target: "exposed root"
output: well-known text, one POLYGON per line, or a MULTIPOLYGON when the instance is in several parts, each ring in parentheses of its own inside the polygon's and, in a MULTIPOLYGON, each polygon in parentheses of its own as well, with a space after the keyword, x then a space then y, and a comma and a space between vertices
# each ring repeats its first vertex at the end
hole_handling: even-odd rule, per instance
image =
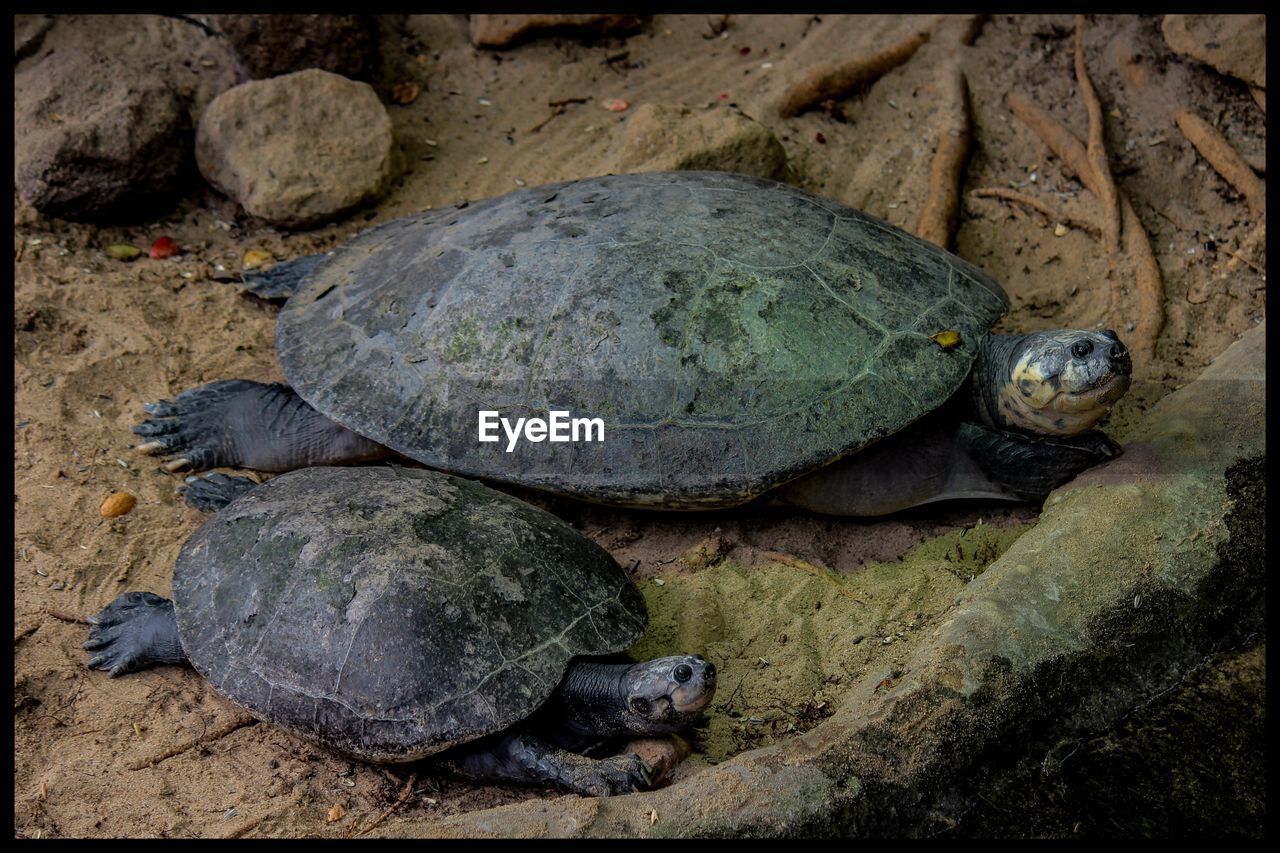
POLYGON ((1060 223, 1088 233, 1093 236, 1100 236, 1101 230, 1096 224, 1067 215, 1036 198, 1010 189, 995 187, 973 189, 968 196, 975 198, 992 198, 1010 202, 1032 209, 1041 214, 1054 223, 1060 223))
MULTIPOLYGON (((1137 300, 1131 349, 1148 360, 1154 355, 1155 342, 1164 324, 1164 288, 1161 273, 1145 230, 1132 205, 1124 195, 1117 193, 1120 201, 1124 240, 1123 248, 1133 265, 1137 300)), ((1099 193, 1098 180, 1089 162, 1085 146, 1073 133, 1019 92, 1010 92, 1008 100, 1015 115, 1036 133, 1065 165, 1079 177, 1082 182, 1096 197, 1099 193)), ((1116 295, 1112 293, 1113 307, 1116 295)))
POLYGON ((247 714, 237 716, 217 729, 160 752, 148 758, 131 763, 127 766, 129 770, 134 771, 150 767, 195 748, 212 742, 222 738, 241 728, 258 723, 258 719, 247 714))
POLYGON ((398 799, 375 819, 365 826, 357 830, 353 827, 347 834, 348 838, 365 834, 379 825, 408 799, 412 792, 417 780, 416 771, 411 773, 398 799))
POLYGON ((1108 250, 1114 252, 1118 249, 1121 227, 1121 217, 1117 191, 1110 170, 1105 149, 1103 132, 1104 124, 1101 104, 1088 75, 1084 60, 1083 45, 1084 15, 1077 15, 1075 38, 1075 71, 1081 95, 1085 103, 1089 121, 1088 138, 1086 157, 1098 188, 1094 192, 1103 208, 1103 230, 1108 250))
POLYGON ((823 64, 806 71, 785 89, 778 111, 783 118, 791 117, 824 101, 842 98, 850 92, 868 85, 909 59, 930 37, 929 31, 920 31, 882 51, 869 56, 823 64))
POLYGON ((973 125, 969 109, 969 89, 959 62, 952 61, 947 69, 946 117, 942 121, 938 136, 938 146, 929 169, 929 192, 916 223, 916 235, 947 250, 960 222, 960 188, 964 181, 964 168, 968 161, 973 138, 973 125))
POLYGON ((1175 113, 1176 123, 1186 138, 1220 175, 1245 196, 1251 211, 1260 218, 1266 215, 1266 196, 1265 185, 1219 131, 1188 109, 1180 108, 1175 113))

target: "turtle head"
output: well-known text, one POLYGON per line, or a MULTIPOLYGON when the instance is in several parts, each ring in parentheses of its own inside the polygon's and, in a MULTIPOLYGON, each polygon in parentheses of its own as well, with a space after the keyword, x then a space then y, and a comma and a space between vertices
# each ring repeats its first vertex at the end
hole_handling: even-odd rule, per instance
POLYGON ((1073 436, 1093 427, 1127 391, 1131 382, 1132 364, 1127 348, 1113 331, 1063 329, 1029 334, 1015 338, 1006 358, 995 360, 995 374, 985 380, 996 383, 994 419, 998 425, 1042 436, 1073 436))
POLYGON ((626 730, 636 734, 659 734, 675 732, 688 727, 700 716, 713 697, 716 686, 716 667, 698 655, 678 655, 644 661, 630 666, 622 680, 625 705, 622 722, 626 730))

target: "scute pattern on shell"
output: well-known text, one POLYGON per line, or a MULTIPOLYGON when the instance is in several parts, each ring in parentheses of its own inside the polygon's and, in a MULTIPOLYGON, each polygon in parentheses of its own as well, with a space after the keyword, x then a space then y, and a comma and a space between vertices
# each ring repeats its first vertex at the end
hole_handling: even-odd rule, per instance
POLYGON ((435 472, 391 467, 301 469, 258 486, 211 518, 186 543, 175 566, 174 601, 183 646, 194 666, 215 688, 262 719, 366 761, 409 761, 508 727, 536 710, 552 693, 573 656, 622 652, 640 636, 648 616, 638 590, 608 553, 549 514, 478 483, 435 472))
POLYGON ((982 338, 1008 305, 1002 290, 979 269, 876 218, 781 183, 722 172, 674 172, 608 176, 517 191, 502 197, 389 222, 351 240, 312 274, 281 312, 275 337, 284 372, 304 400, 339 422, 432 467, 615 504, 679 507, 733 505, 894 432, 941 404, 967 376, 982 338), (606 420, 604 443, 521 443, 514 452, 476 439, 478 409, 496 409, 508 417, 543 416, 552 408, 606 420), (960 332, 962 346, 943 353, 929 337, 944 328, 960 332))

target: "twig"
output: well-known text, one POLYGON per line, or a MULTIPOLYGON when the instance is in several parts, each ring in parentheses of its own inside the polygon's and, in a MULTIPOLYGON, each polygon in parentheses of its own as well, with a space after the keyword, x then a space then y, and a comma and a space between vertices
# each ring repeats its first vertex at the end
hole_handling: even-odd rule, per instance
POLYGON ((1018 204, 1036 211, 1054 223, 1060 223, 1086 232, 1094 236, 1099 236, 1101 232, 1097 225, 1065 214, 1054 209, 1046 203, 1033 197, 1008 189, 997 187, 971 189, 968 196, 976 198, 993 198, 1018 204))
POLYGON ((764 551, 762 555, 771 560, 803 571, 816 577, 832 586, 837 593, 860 604, 867 603, 851 593, 839 584, 830 576, 830 572, 798 558, 776 551, 764 551))
MULTIPOLYGON (((1127 197, 1119 194, 1123 220, 1124 248, 1134 266, 1138 316, 1133 320, 1136 343, 1130 347, 1149 360, 1154 354, 1155 342, 1164 324, 1164 288, 1159 266, 1154 257, 1146 231, 1127 197)), ((1093 195, 1098 196, 1097 179, 1089 164, 1084 144, 1055 119, 1019 92, 1010 92, 1008 101, 1015 115, 1038 135, 1061 161, 1076 174, 1093 195)))
POLYGON ((1251 210, 1257 217, 1264 217, 1266 212, 1266 196, 1265 185, 1219 131, 1189 110, 1180 107, 1175 113, 1175 120, 1180 130, 1196 149, 1223 178, 1244 195, 1251 210))
POLYGON ((929 31, 920 31, 879 52, 866 57, 827 63, 808 70, 786 88, 778 112, 784 118, 791 117, 824 101, 840 98, 851 91, 866 86, 908 60, 930 37, 929 31))
POLYGON ((1121 217, 1117 191, 1110 170, 1104 144, 1102 107, 1087 72, 1084 60, 1083 45, 1084 15, 1077 15, 1075 38, 1075 71, 1080 91, 1086 107, 1089 123, 1086 157, 1094 176, 1097 188, 1094 192, 1098 198, 1103 210, 1103 229, 1108 250, 1112 252, 1118 251, 1121 226, 1121 217))
POLYGON ((527 131, 527 133, 537 133, 547 124, 556 117, 563 114, 566 110, 568 105, 585 103, 591 98, 587 97, 581 98, 569 98, 557 101, 549 101, 548 105, 552 110, 551 114, 545 119, 527 131))
POLYGON ((52 609, 46 609, 48 615, 65 622, 89 625, 92 624, 87 618, 64 612, 64 611, 52 609))
POLYGON ((385 810, 374 820, 362 829, 348 833, 348 838, 365 834, 379 825, 409 798, 417 779, 416 771, 410 773, 410 776, 400 796, 392 805, 385 810))
POLYGON ((179 745, 165 750, 148 758, 133 762, 127 766, 129 770, 134 771, 150 767, 195 748, 220 739, 239 729, 258 723, 259 719, 248 715, 239 715, 211 733, 204 733, 199 737, 187 741, 179 745))
POLYGON ((958 61, 952 61, 947 69, 947 116, 941 123, 937 145, 931 166, 928 195, 922 208, 915 230, 917 235, 945 249, 949 248, 959 222, 959 193, 971 146, 971 117, 967 83, 958 61))

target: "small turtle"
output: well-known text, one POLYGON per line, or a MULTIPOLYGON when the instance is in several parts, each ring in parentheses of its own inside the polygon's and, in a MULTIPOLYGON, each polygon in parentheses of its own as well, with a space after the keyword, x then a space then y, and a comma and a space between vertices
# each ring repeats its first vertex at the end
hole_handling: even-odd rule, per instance
POLYGON ((613 175, 522 190, 457 209, 435 210, 379 225, 329 254, 305 257, 246 278, 252 293, 286 300, 276 325, 276 347, 289 386, 234 380, 211 383, 145 408, 154 416, 135 427, 145 451, 171 454, 167 469, 239 466, 267 471, 366 461, 398 453, 434 468, 615 505, 681 509, 735 506, 795 480, 774 498, 824 512, 872 516, 954 496, 1034 500, 1120 448, 1092 428, 1127 389, 1132 368, 1126 348, 1112 331, 1065 330, 1017 335, 988 333, 1008 305, 1001 287, 972 265, 875 217, 783 184, 734 173, 677 172, 613 175), (559 410, 604 421, 603 442, 557 443, 529 433, 514 449, 477 439, 481 409, 516 418, 559 410))
POLYGON ((91 620, 89 666, 117 675, 157 663, 190 663, 215 689, 259 718, 352 757, 373 762, 405 762, 437 754, 466 776, 524 782, 554 782, 581 794, 606 795, 646 788, 653 783, 650 766, 634 754, 592 759, 578 753, 605 739, 676 732, 698 719, 715 692, 716 669, 696 654, 629 663, 608 658, 635 643, 648 619, 641 592, 606 551, 544 511, 475 482, 431 471, 375 466, 355 469, 320 467, 294 471, 257 486, 243 477, 190 478, 189 500, 204 508, 224 506, 188 539, 175 563, 172 601, 148 592, 125 592, 91 620))

